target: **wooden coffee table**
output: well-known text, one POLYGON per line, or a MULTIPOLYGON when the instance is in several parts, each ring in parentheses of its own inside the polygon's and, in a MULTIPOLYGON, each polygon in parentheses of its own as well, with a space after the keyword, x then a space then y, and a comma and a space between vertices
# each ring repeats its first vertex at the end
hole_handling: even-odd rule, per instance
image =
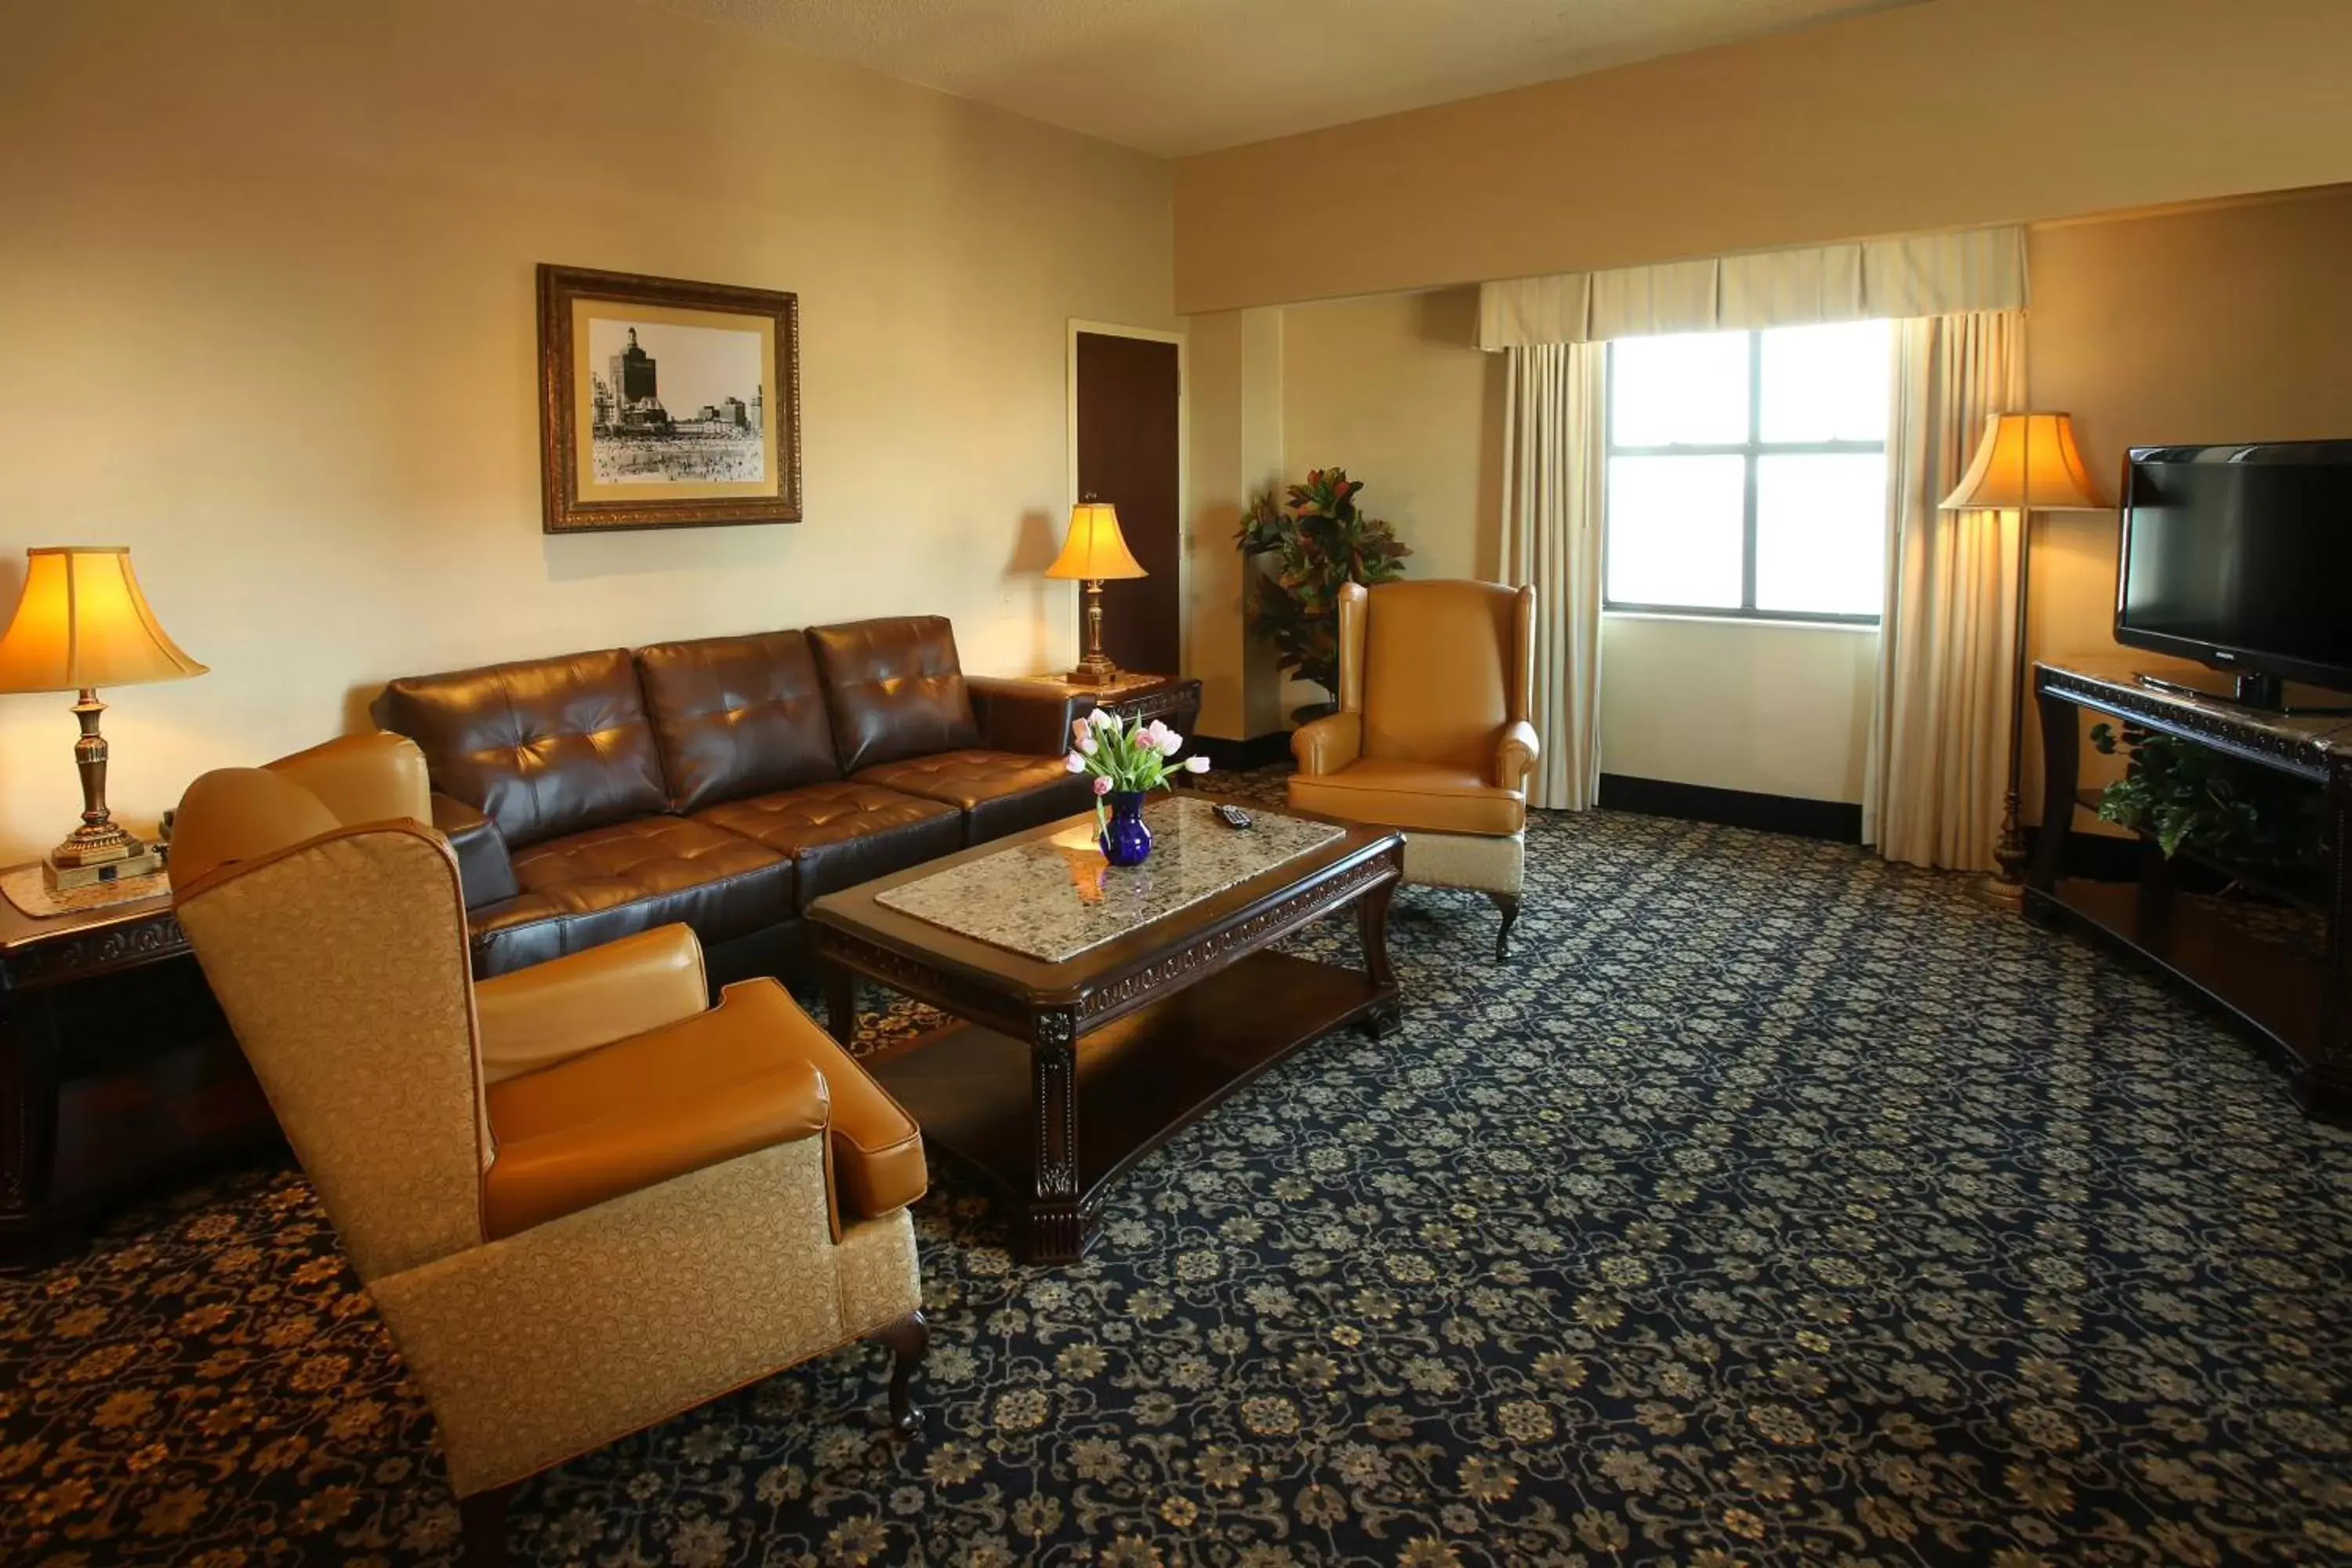
POLYGON ((1011 1211, 1013 1254, 1024 1262, 1075 1261, 1088 1247, 1105 1188, 1136 1160, 1288 1053, 1351 1023, 1384 1037, 1401 1023, 1400 996, 1385 947, 1386 911, 1402 868, 1402 838, 1396 831, 1263 810, 1248 831, 1223 826, 1200 796, 1189 795, 1146 807, 1158 843, 1145 868, 1112 869, 1093 847, 1094 816, 1070 818, 816 900, 809 912, 827 975, 831 1032, 846 1046, 855 1042, 855 979, 864 975, 962 1021, 865 1058, 865 1066, 922 1126, 927 1144, 977 1170, 1001 1189, 1011 1211), (1354 970, 1269 950, 1284 935, 1353 905, 1364 966, 1354 970))

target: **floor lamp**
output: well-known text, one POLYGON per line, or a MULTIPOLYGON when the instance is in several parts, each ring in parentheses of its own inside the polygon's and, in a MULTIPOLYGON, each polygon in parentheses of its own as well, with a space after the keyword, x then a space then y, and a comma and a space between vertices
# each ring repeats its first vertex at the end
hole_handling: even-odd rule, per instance
POLYGON ((1989 417, 1982 440, 1965 476, 1940 505, 1946 510, 1994 510, 2016 514, 2017 558, 2007 783, 2002 818, 1994 855, 2000 882, 2011 889, 2021 886, 2028 855, 2020 820, 2022 735, 2027 668, 2027 608, 2030 584, 2032 517, 2035 510, 2100 511, 2109 510, 2081 456, 2067 412, 2028 411, 1994 414, 1989 417))

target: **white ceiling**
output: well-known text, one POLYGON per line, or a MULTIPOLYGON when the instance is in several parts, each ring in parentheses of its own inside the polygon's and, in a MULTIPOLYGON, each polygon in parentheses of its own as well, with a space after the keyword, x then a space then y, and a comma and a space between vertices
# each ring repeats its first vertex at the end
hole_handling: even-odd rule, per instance
POLYGON ((669 8, 1153 153, 1183 155, 1526 85, 1918 0, 655 0, 669 8))

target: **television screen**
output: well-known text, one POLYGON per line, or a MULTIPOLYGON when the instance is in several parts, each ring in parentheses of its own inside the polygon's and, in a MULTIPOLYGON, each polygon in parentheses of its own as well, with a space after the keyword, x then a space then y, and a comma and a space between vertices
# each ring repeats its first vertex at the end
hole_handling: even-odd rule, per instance
POLYGON ((2352 688, 2352 440, 2226 447, 2134 448, 2126 477, 2116 636, 2120 642, 2325 685, 2352 688))

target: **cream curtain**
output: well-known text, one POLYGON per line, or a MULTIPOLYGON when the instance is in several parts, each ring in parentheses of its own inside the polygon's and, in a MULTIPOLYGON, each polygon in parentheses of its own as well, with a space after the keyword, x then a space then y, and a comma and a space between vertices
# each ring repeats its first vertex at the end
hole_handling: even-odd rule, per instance
POLYGON ((1888 440, 1889 536, 1877 690, 1865 766, 1863 836, 1889 859, 1953 869, 1990 870, 2007 779, 2019 523, 2013 513, 1939 510, 1938 504, 1965 470, 1990 414, 2026 405, 2024 321, 2021 310, 2000 310, 1897 321, 1888 440))
POLYGON ((1795 248, 1486 283, 1480 290, 1479 347, 1491 351, 1550 343, 1598 342, 1622 337, 2020 310, 2026 305, 2026 255, 2023 230, 2006 226, 1824 247, 1795 248))
POLYGON ((1519 346, 1509 350, 1504 458, 1503 571, 1510 584, 1536 587, 1535 671, 1530 716, 1543 746, 1538 768, 1529 781, 1529 805, 1541 807, 1585 810, 1593 805, 1599 777, 1599 699, 1604 465, 1606 461, 1606 347, 1599 343, 1519 346))

